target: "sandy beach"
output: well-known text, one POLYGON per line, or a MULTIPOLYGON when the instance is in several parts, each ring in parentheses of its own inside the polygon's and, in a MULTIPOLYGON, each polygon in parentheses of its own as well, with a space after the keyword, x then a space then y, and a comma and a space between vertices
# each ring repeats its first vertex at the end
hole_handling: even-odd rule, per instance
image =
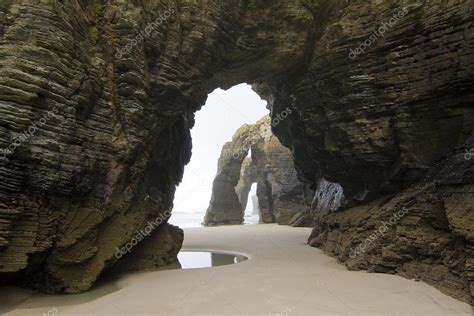
POLYGON ((445 295, 425 283, 390 275, 348 271, 345 267, 319 250, 306 245, 306 239, 310 232, 310 228, 294 228, 272 224, 205 228, 185 228, 184 250, 211 250, 244 254, 249 260, 236 264, 210 268, 145 272, 131 274, 112 280, 101 282, 91 291, 78 295, 48 296, 13 287, 0 289, 0 311, 6 315, 184 315, 274 315, 285 316, 308 315, 434 315, 474 315, 470 306, 445 295))

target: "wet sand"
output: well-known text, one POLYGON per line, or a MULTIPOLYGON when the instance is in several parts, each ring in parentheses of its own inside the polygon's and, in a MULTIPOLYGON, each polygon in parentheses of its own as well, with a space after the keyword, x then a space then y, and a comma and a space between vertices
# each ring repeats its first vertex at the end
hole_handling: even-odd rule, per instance
POLYGON ((181 270, 166 270, 131 274, 114 279, 105 280, 92 290, 84 294, 51 296, 11 287, 0 289, 0 312, 9 315, 49 315, 53 316, 74 315, 277 315, 281 316, 316 315, 413 315, 421 316, 473 315, 473 309, 467 304, 453 299, 427 284, 391 275, 349 271, 334 259, 323 254, 321 250, 305 245, 310 228, 296 228, 274 225, 237 226, 204 228, 185 228, 184 250, 208 250, 239 253, 248 256, 249 260, 235 264, 208 268, 181 270))

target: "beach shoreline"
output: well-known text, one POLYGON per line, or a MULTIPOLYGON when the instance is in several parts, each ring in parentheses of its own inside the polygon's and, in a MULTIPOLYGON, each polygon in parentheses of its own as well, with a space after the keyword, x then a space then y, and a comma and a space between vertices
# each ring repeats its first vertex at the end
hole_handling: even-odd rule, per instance
POLYGON ((8 292, 8 300, 16 301, 4 315, 189 315, 412 315, 472 315, 472 308, 467 304, 459 301, 422 282, 417 282, 393 275, 369 273, 362 271, 350 271, 320 250, 306 245, 306 239, 312 228, 296 228, 273 224, 214 227, 186 228, 183 250, 204 250, 243 254, 250 260, 235 264, 209 268, 154 271, 129 274, 107 282, 102 282, 92 290, 83 294, 50 296, 12 287, 0 289, 0 293, 3 297, 1 307, 7 309, 4 295, 8 292))

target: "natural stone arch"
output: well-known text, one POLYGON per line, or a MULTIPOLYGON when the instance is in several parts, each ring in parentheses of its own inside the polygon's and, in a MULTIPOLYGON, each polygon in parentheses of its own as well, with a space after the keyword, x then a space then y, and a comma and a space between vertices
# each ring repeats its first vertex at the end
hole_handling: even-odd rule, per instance
MULTIPOLYGON (((472 35, 473 14, 470 1, 447 3, 443 1, 408 5, 406 15, 362 54, 351 60, 349 53, 384 21, 388 21, 407 4, 403 1, 218 1, 107 1, 104 7, 97 1, 44 1, 25 4, 19 0, 1 1, 0 33, 6 42, 0 48, 2 57, 0 87, 2 148, 6 148, 25 130, 48 111, 58 111, 41 132, 26 140, 12 152, 1 151, 7 159, 0 160, 0 273, 3 280, 20 277, 31 285, 52 292, 78 292, 89 288, 102 271, 115 263, 114 253, 150 221, 159 217, 172 205, 173 195, 191 153, 190 129, 194 123, 194 112, 201 107, 208 93, 218 86, 226 88, 244 81, 251 83, 262 97, 268 100, 273 119, 288 106, 294 111, 290 118, 272 129, 282 143, 291 149, 300 177, 316 188, 321 177, 341 184, 348 201, 344 207, 373 200, 367 208, 358 207, 347 213, 321 213, 312 241, 357 268, 371 267, 377 271, 399 272, 399 265, 393 265, 378 253, 371 253, 358 266, 349 260, 348 246, 364 239, 363 231, 401 206, 407 205, 433 238, 457 245, 447 253, 434 246, 430 261, 446 273, 446 283, 440 286, 468 299, 472 297, 471 263, 460 258, 472 258, 471 212, 466 211, 473 203, 469 188, 471 161, 462 160, 463 149, 472 148, 472 35), (140 38, 138 30, 145 30, 149 21, 157 21, 157 31, 140 38), (422 178, 440 185, 434 189, 420 182, 422 178), (159 18, 169 7, 174 12, 166 18, 159 18), (328 236, 338 236, 338 248, 328 236), (401 198, 384 203, 395 194, 401 198), (124 55, 116 51, 129 47, 124 55)), ((402 253, 404 237, 393 233, 386 245, 397 260, 418 263, 421 258, 402 253)), ((420 253, 426 242, 406 221, 400 222, 420 253)), ((419 278, 433 283, 435 269, 427 269, 419 278)), ((412 269, 406 274, 418 277, 412 269)))
POLYGON ((209 207, 206 213, 203 224, 207 226, 211 226, 217 224, 243 224, 243 216, 242 207, 235 189, 238 183, 241 174, 242 164, 246 158, 251 147, 252 142, 254 142, 255 136, 253 125, 245 124, 235 133, 231 142, 227 142, 223 147, 218 162, 217 174, 213 182, 213 190, 209 207))
MULTIPOLYGON (((244 220, 244 214, 249 192, 253 183, 257 183, 257 193, 259 209, 260 223, 296 224, 300 226, 310 224, 309 211, 309 205, 313 195, 305 196, 306 185, 298 180, 291 153, 286 147, 282 146, 278 140, 271 132, 271 121, 269 117, 264 117, 252 126, 246 124, 237 130, 232 141, 224 145, 219 158, 218 171, 213 183, 212 196, 203 223, 207 226, 237 224, 242 224, 244 220), (251 157, 243 158, 247 156, 251 150, 251 157)), ((283 115, 287 118, 289 113, 283 115)))

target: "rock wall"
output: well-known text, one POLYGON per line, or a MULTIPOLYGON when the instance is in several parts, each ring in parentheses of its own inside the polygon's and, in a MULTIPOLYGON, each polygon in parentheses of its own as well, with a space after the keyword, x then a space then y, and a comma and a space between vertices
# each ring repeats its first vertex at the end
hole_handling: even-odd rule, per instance
POLYGON ((251 158, 248 157, 244 159, 241 168, 238 182, 235 188, 236 193, 238 197, 241 207, 242 213, 245 214, 245 210, 248 202, 249 196, 250 191, 253 184, 257 182, 257 170, 255 164, 251 158))
POLYGON ((125 254, 121 260, 107 273, 111 274, 122 273, 134 271, 152 270, 161 267, 169 265, 174 263, 178 264, 177 255, 182 245, 184 238, 183 230, 175 226, 168 224, 163 224, 148 238, 138 245, 136 247, 133 251, 125 254))
POLYGON ((309 215, 306 211, 305 194, 305 185, 298 180, 291 153, 287 148, 281 145, 276 137, 271 134, 271 123, 269 117, 265 117, 253 125, 244 125, 233 135, 233 141, 224 145, 219 159, 217 176, 214 181, 210 205, 206 213, 203 224, 207 226, 237 224, 242 224, 250 190, 253 183, 257 183, 257 193, 260 221, 262 223, 276 223, 285 225, 290 223, 294 217, 303 218, 298 221, 298 226, 310 225, 309 215), (246 157, 250 151, 251 149, 251 157, 246 157))
POLYGON ((114 254, 151 220, 161 217, 172 206, 173 194, 191 154, 190 128, 194 125, 194 115, 212 89, 248 82, 269 102, 274 132, 293 155, 299 177, 316 191, 321 178, 342 185, 345 199, 338 212, 319 212, 311 243, 344 260, 380 219, 406 208, 409 212, 388 229, 386 243, 358 255, 364 263, 351 267, 396 273, 419 278, 468 301, 474 294, 472 263, 474 244, 472 218, 472 143, 474 120, 474 24, 474 1, 336 0, 332 1, 286 0, 175 1, 51 0, 37 1, 7 0, 0 2, 0 155, 0 281, 25 282, 50 292, 76 292, 86 290, 103 271, 115 263, 114 254), (285 118, 280 115, 289 107, 292 113, 285 118), (449 281, 437 281, 441 274, 449 281))
POLYGON ((310 245, 320 247, 330 254, 345 262, 349 269, 366 269, 372 272, 395 273, 411 278, 422 280, 434 285, 442 291, 462 300, 469 302, 473 294, 474 249, 470 241, 474 235, 474 219, 473 215, 474 197, 474 163, 465 160, 464 155, 460 154, 438 163, 421 182, 409 187, 398 194, 377 199, 367 204, 351 208, 342 212, 334 212, 323 210, 315 213, 315 227, 308 241, 310 245))
MULTIPOLYGON (((8 1, 0 2, 0 53, 1 57, 0 104, 0 283, 24 284, 51 293, 63 292, 72 293, 88 290, 103 271, 118 261, 114 253, 126 244, 151 221, 161 219, 172 204, 175 185, 180 181, 184 165, 189 159, 189 128, 191 123, 184 115, 172 116, 163 108, 157 111, 154 93, 160 94, 159 89, 151 88, 145 74, 155 67, 145 61, 148 57, 134 53, 144 42, 129 46, 132 50, 120 59, 116 51, 125 47, 135 36, 133 21, 143 21, 144 16, 125 3, 114 5, 107 1, 8 1), (175 148, 161 146, 176 142, 175 148)), ((163 43, 163 34, 154 32, 157 43, 163 43)))
MULTIPOLYGON (((209 205, 204 218, 203 225, 207 226, 243 224, 243 208, 240 202, 240 198, 242 198, 242 192, 248 184, 241 183, 239 187, 239 193, 236 189, 240 178, 242 166, 251 167, 246 159, 252 142, 255 137, 253 125, 245 124, 235 133, 231 142, 227 142, 223 147, 218 162, 218 168, 216 176, 213 181, 212 194, 209 205), (243 164, 244 160, 248 163, 243 164)), ((244 176, 243 181, 248 180, 244 176)), ((248 170, 243 170, 244 174, 248 170)))
MULTIPOLYGON (((306 213, 307 205, 305 193, 305 185, 298 179, 291 152, 286 147, 282 146, 277 138, 273 135, 269 135, 258 140, 252 147, 252 160, 255 162, 257 170, 257 195, 259 199, 259 203, 260 215, 262 222, 267 223, 275 222, 282 225, 288 225, 292 219, 306 213)), ((267 130, 270 130, 270 123, 267 130)))
POLYGON ((339 210, 344 203, 344 190, 339 184, 335 183, 329 182, 322 177, 317 184, 317 189, 314 194, 311 204, 311 211, 313 215, 317 215, 322 212, 333 212, 339 210))

